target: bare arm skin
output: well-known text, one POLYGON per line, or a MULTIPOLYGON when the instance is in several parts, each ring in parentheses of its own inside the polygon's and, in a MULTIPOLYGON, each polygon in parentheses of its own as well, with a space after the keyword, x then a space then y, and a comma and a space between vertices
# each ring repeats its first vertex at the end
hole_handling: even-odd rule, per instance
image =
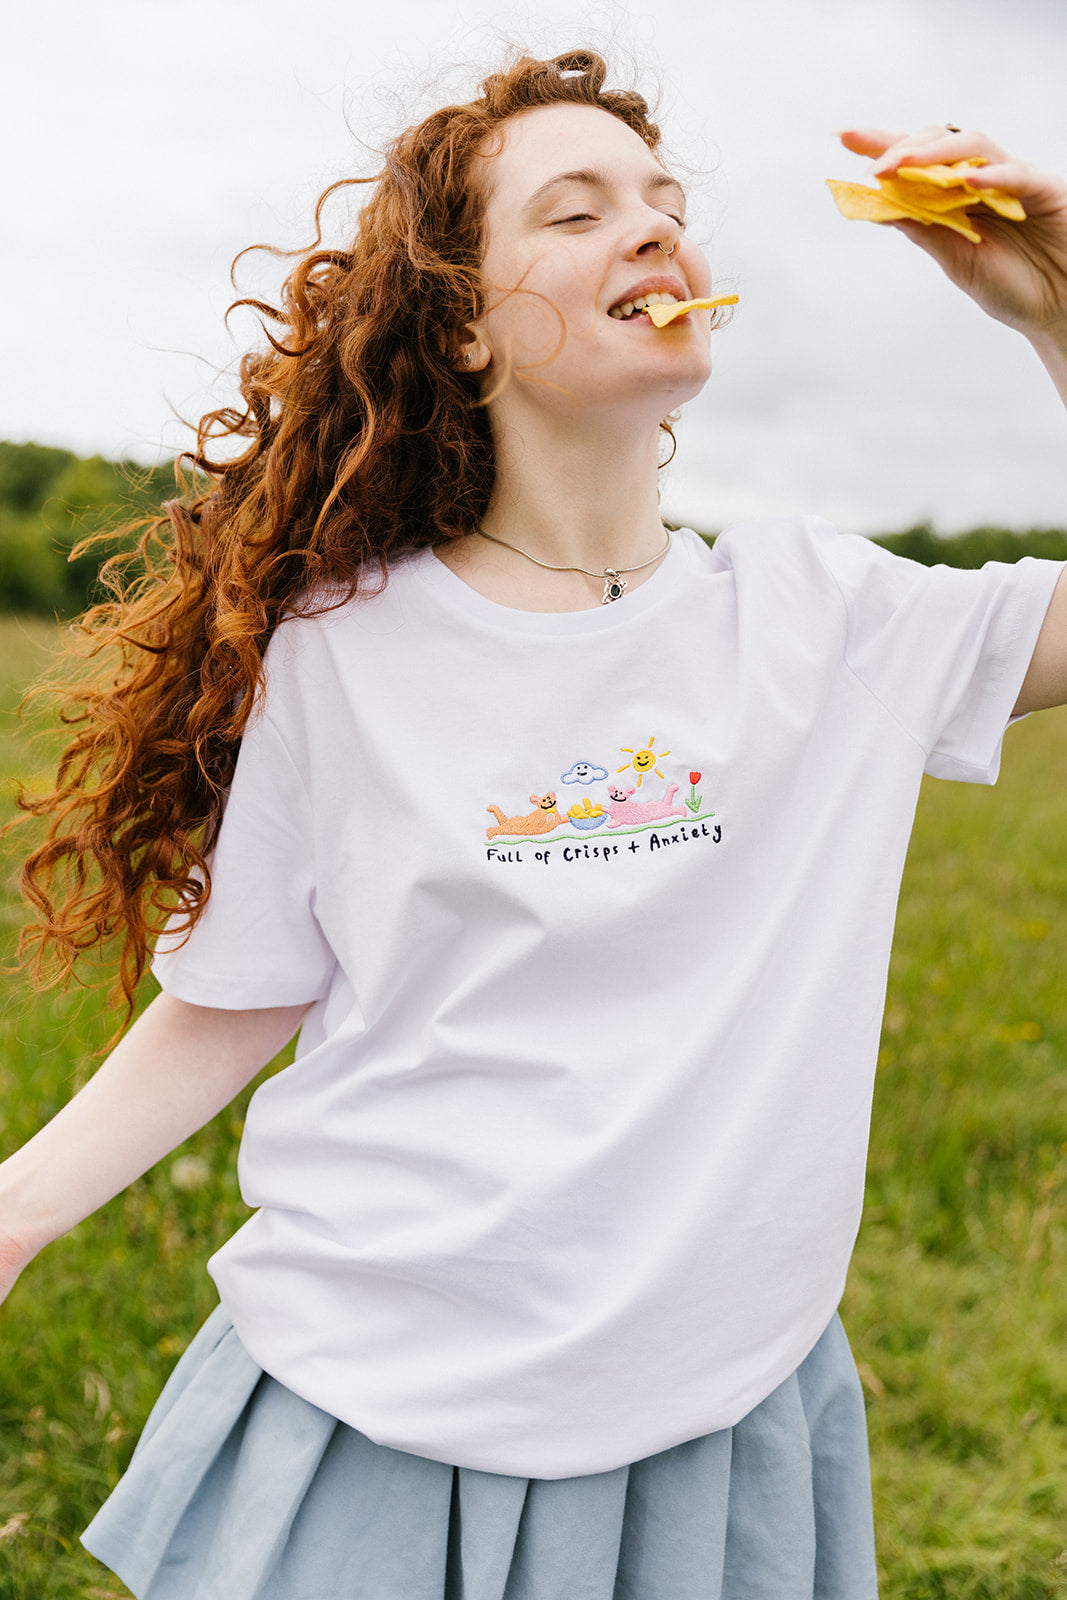
POLYGON ((1067 568, 1057 582, 1030 664, 1014 709, 1016 715, 1048 708, 1067 703, 1067 568))
POLYGON ((1057 332, 1030 336, 1030 341, 1049 374, 1063 402, 1067 407, 1067 326, 1057 332))
POLYGON ((221 1110, 292 1037, 307 1009, 303 1006, 247 1010, 224 1010, 194 1006, 162 993, 148 1007, 89 1082, 39 1133, 0 1166, 0 1301, 6 1296, 24 1266, 45 1246, 108 1201, 221 1110))

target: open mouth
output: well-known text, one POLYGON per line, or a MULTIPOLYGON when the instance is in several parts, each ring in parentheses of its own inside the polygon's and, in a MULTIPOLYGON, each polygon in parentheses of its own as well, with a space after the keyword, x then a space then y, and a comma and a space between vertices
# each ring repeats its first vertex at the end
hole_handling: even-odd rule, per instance
POLYGON ((667 292, 654 291, 647 294, 638 296, 632 301, 627 301, 610 308, 608 315, 620 320, 630 320, 640 316, 647 306, 655 304, 666 304, 673 305, 680 297, 667 292))

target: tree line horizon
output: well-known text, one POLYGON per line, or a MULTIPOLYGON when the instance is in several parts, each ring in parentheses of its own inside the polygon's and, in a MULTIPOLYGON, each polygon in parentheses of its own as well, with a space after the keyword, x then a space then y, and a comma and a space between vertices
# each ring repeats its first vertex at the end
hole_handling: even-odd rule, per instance
MULTIPOLYGON (((134 523, 156 512, 163 501, 177 492, 173 460, 151 468, 130 460, 113 461, 98 454, 84 457, 61 447, 0 441, 0 613, 27 613, 66 620, 80 614, 101 595, 97 574, 106 557, 129 548, 133 540, 129 532, 72 557, 78 543, 92 534, 134 523)), ((1010 528, 989 524, 954 534, 941 534, 927 520, 900 531, 871 535, 875 543, 921 564, 976 568, 989 560, 1012 562, 1029 555, 1067 562, 1067 527, 1010 528)), ((698 529, 711 543, 719 530, 698 529)))

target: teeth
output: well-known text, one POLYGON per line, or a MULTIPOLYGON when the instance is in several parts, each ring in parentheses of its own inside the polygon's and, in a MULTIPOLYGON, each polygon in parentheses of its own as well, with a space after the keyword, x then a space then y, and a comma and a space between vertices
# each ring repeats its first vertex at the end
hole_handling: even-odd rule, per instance
POLYGON ((661 304, 675 304, 675 297, 668 292, 655 291, 635 298, 611 309, 609 314, 618 319, 624 319, 652 305, 661 304))

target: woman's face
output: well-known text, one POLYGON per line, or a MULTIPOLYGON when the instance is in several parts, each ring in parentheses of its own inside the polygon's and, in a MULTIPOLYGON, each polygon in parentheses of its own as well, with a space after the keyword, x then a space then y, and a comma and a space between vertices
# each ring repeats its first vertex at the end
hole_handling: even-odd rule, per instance
POLYGON ((528 403, 556 407, 576 404, 647 412, 654 422, 700 390, 710 373, 710 313, 693 311, 658 331, 646 315, 613 316, 611 311, 654 289, 684 300, 710 294, 711 274, 702 252, 684 238, 685 192, 632 129, 608 112, 573 104, 558 104, 523 113, 507 123, 500 153, 484 158, 482 177, 486 192, 484 273, 489 309, 475 326, 474 364, 492 377, 510 367, 549 382, 520 384, 528 403))

